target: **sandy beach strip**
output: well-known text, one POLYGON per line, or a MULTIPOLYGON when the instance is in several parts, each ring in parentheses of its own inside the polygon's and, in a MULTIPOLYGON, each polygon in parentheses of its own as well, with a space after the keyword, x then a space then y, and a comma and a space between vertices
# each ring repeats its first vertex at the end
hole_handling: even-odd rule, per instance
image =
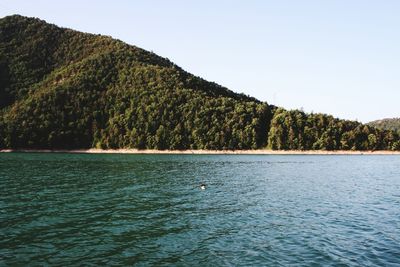
POLYGON ((97 149, 93 148, 91 149, 61 150, 37 149, 6 149, 0 150, 0 152, 15 152, 38 153, 77 153, 100 154, 187 154, 210 155, 274 155, 400 155, 400 151, 351 151, 343 150, 335 151, 313 150, 269 150, 265 149, 255 150, 155 150, 123 149, 97 149))

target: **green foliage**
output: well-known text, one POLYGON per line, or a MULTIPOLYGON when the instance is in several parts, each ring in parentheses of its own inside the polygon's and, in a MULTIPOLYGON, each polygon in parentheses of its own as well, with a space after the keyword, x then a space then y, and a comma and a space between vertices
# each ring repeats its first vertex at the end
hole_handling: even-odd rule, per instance
POLYGON ((297 150, 377 150, 398 150, 398 145, 399 135, 392 131, 382 130, 353 121, 340 120, 324 114, 306 114, 299 110, 288 111, 279 108, 274 112, 268 137, 268 146, 272 149, 297 150))
POLYGON ((0 19, 1 61, 1 86, 3 114, 0 121, 1 146, 12 148, 118 148, 123 147, 161 149, 247 149, 260 147, 266 145, 266 134, 270 113, 268 105, 247 96, 236 94, 223 87, 187 73, 168 60, 146 51, 106 37, 81 33, 56 27, 39 20, 16 16, 0 19))
POLYGON ((155 54, 108 37, 82 33, 57 27, 40 20, 18 16, 11 16, 0 19, 0 148, 92 148, 187 149, 258 149, 268 145, 274 149, 400 149, 399 137, 395 132, 379 130, 356 122, 338 120, 330 116, 319 114, 308 114, 298 111, 288 111, 268 105, 248 96, 237 94, 223 87, 187 73, 170 61, 155 54))
POLYGON ((390 119, 385 119, 374 121, 367 124, 369 125, 380 129, 389 130, 390 130, 398 132, 400 135, 400 118, 392 118, 390 119))

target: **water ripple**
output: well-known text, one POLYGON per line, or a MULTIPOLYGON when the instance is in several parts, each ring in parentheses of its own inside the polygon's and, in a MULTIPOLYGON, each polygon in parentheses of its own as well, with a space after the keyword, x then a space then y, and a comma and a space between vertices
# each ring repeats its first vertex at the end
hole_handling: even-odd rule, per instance
POLYGON ((400 156, 270 156, 208 155, 85 155, 16 153, 12 154, 0 154, 0 265, 77 265, 200 266, 387 266, 400 266, 400 223, 399 218, 400 156), (207 183, 207 190, 199 190, 199 183, 207 183))

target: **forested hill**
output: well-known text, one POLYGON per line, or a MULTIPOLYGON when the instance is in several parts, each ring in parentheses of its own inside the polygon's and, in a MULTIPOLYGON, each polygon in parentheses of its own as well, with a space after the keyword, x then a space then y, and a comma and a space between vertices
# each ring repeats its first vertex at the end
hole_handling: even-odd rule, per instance
POLYGON ((400 132, 400 118, 388 118, 386 119, 378 120, 368 123, 368 125, 381 129, 397 131, 399 134, 400 132))
POLYGON ((352 121, 345 121, 321 114, 306 114, 300 111, 288 111, 270 106, 253 98, 232 92, 226 88, 188 73, 167 59, 142 49, 105 36, 83 33, 58 27, 37 19, 15 15, 0 19, 0 148, 48 148, 61 149, 86 148, 193 149, 253 149, 269 147, 275 149, 355 149, 359 150, 374 149, 400 149, 399 135, 393 131, 381 130, 352 121))

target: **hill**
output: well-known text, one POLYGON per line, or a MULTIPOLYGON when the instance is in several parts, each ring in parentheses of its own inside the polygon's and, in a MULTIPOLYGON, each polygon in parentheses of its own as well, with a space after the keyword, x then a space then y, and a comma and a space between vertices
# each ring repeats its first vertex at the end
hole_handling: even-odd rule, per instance
POLYGON ((254 98, 233 92, 224 87, 188 73, 167 59, 145 50, 105 36, 83 33, 55 26, 38 19, 15 15, 0 19, 0 148, 41 148, 64 149, 88 148, 191 149, 256 149, 268 146, 274 149, 322 149, 326 150, 343 149, 363 150, 370 149, 400 149, 399 135, 393 131, 381 130, 356 122, 340 120, 324 114, 306 114, 300 111, 289 111, 271 106, 254 98))
POLYGON ((400 118, 388 118, 386 119, 379 120, 373 121, 368 123, 368 125, 381 129, 388 130, 396 131, 396 132, 400 133, 400 118))

